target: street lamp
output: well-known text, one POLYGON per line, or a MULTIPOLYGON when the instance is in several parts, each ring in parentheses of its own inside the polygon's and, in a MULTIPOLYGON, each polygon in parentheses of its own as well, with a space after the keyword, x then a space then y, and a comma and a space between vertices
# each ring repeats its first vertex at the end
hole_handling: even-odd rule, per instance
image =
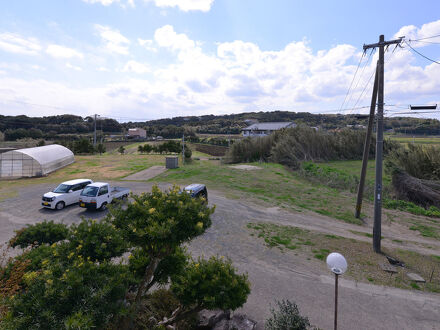
POLYGON ((335 274, 335 308, 334 325, 334 329, 337 330, 337 315, 338 295, 338 276, 344 274, 347 268, 347 262, 345 258, 341 254, 337 253, 333 253, 329 254, 326 260, 328 268, 335 274))

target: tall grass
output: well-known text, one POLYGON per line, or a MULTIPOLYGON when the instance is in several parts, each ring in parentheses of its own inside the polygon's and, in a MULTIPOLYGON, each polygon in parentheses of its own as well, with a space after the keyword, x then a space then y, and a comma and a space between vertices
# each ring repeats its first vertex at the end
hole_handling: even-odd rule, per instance
POLYGON ((386 163, 388 167, 396 166, 412 176, 420 179, 431 180, 440 180, 440 146, 433 146, 414 144, 410 143, 406 148, 396 148, 390 155, 389 162, 386 163))
MULTIPOLYGON (((226 156, 227 161, 234 163, 239 162, 250 162, 259 160, 276 162, 287 166, 293 169, 299 169, 302 161, 354 160, 362 158, 365 135, 365 131, 357 131, 348 129, 333 132, 325 131, 319 131, 306 127, 296 127, 278 131, 269 136, 257 138, 248 138, 234 143, 226 156)), ((375 147, 374 138, 369 149, 370 158, 374 155, 375 147)), ((387 141, 384 146, 386 152, 397 143, 387 141)))

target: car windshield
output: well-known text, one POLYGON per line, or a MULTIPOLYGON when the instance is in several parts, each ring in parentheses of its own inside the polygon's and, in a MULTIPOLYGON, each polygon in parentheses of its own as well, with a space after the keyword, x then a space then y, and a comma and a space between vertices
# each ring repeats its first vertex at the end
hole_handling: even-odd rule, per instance
POLYGON ((81 196, 85 196, 94 197, 97 195, 98 187, 88 186, 87 187, 86 186, 82 192, 81 191, 81 196))
POLYGON ((53 192, 56 193, 66 193, 70 190, 72 186, 71 185, 61 184, 55 188, 53 192))

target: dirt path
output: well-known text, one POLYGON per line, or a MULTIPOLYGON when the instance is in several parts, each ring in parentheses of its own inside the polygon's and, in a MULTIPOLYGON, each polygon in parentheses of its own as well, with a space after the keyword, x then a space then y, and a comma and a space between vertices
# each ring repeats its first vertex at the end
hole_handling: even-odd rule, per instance
MULTIPOLYGON (((188 248, 194 256, 222 255, 231 258, 235 266, 242 272, 248 272, 252 287, 252 293, 242 310, 258 322, 258 329, 263 329, 264 320, 268 317, 270 305, 276 299, 289 299, 295 301, 303 314, 309 316, 313 324, 323 329, 332 329, 333 322, 334 279, 326 269, 297 255, 292 251, 283 252, 275 248, 269 249, 258 238, 250 236, 249 231, 245 226, 250 222, 268 222, 286 225, 292 225, 304 228, 362 240, 371 239, 353 234, 350 230, 367 232, 371 225, 361 226, 349 224, 320 215, 303 213, 293 213, 275 208, 266 208, 253 202, 229 199, 209 187, 210 204, 216 204, 212 227, 203 235, 192 242, 188 248)), ((339 329, 437 329, 440 322, 440 295, 385 287, 355 282, 342 277, 340 281, 339 329)), ((58 212, 40 208, 40 196, 52 186, 47 184, 39 184, 20 189, 17 197, 7 199, 0 203, 0 243, 9 240, 15 229, 19 229, 27 223, 34 223, 46 219, 69 224, 79 222, 82 216, 98 219, 104 217, 106 212, 91 212, 80 209, 76 204, 58 212)), ((414 243, 411 249, 422 249, 417 242, 428 242, 434 249, 428 249, 430 254, 440 255, 440 249, 436 241, 420 238, 410 231, 407 238, 414 243)), ((153 184, 146 182, 127 181, 114 184, 128 187, 135 193, 150 191, 153 184)), ((383 232, 386 237, 389 232, 401 238, 402 233, 391 225, 391 230, 384 225, 383 232)), ((384 239, 384 246, 394 243, 389 239, 384 239)), ((162 189, 171 185, 163 184, 162 189)))
POLYGON ((135 173, 124 178, 121 180, 128 181, 146 181, 166 171, 166 170, 165 166, 153 166, 149 168, 139 172, 135 173))

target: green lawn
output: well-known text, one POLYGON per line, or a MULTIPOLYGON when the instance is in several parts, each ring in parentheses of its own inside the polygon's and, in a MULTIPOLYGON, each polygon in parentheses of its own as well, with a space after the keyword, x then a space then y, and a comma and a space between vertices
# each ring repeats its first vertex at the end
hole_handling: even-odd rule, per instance
POLYGON ((440 145, 440 137, 421 137, 401 136, 387 136, 387 138, 389 138, 400 143, 405 144, 409 143, 422 144, 435 144, 440 145))
POLYGON ((341 192, 326 186, 313 184, 286 169, 281 165, 269 163, 256 163, 250 164, 262 168, 258 170, 242 170, 233 168, 228 165, 223 165, 215 161, 194 161, 189 165, 168 171, 151 180, 158 182, 165 181, 184 185, 196 182, 205 183, 210 188, 224 191, 228 197, 237 198, 254 198, 274 205, 299 211, 309 210, 351 223, 361 224, 361 222, 353 216, 354 195, 341 192))

